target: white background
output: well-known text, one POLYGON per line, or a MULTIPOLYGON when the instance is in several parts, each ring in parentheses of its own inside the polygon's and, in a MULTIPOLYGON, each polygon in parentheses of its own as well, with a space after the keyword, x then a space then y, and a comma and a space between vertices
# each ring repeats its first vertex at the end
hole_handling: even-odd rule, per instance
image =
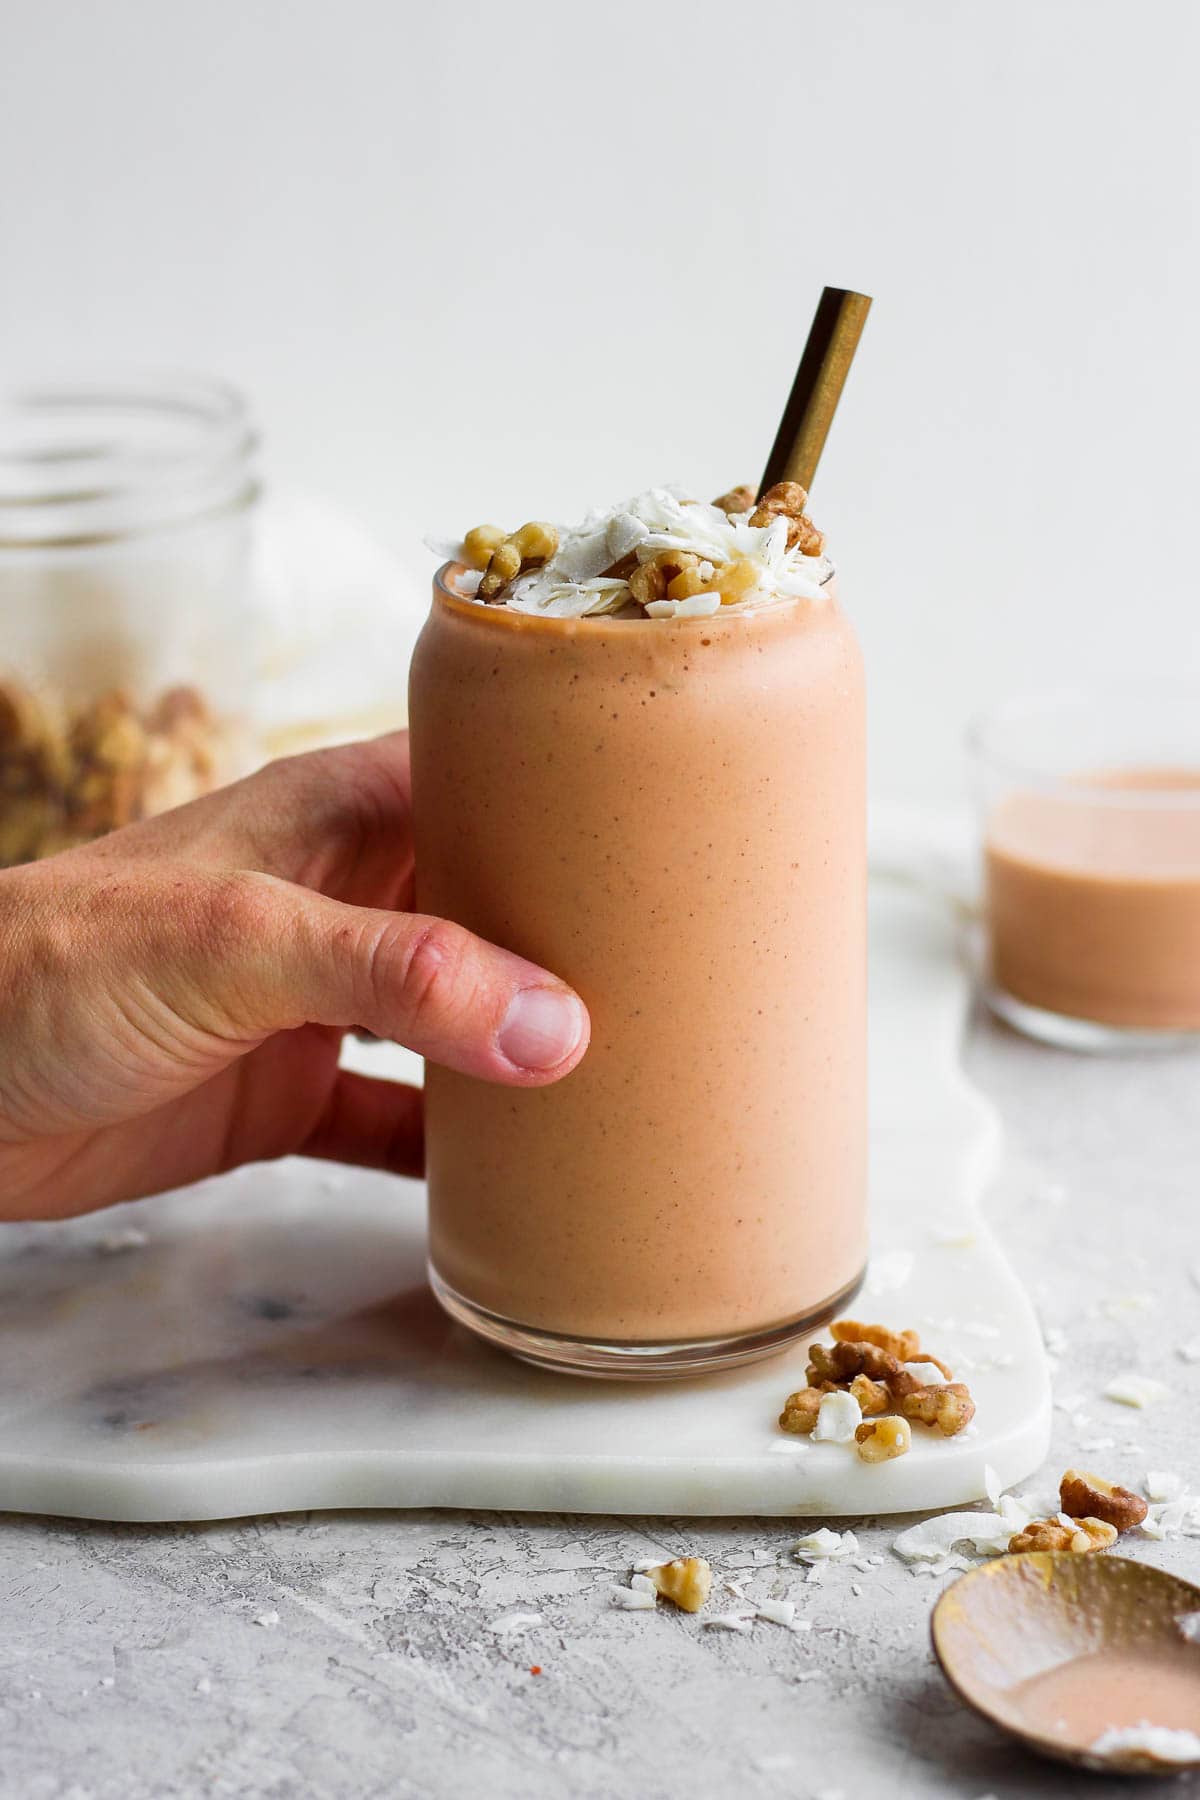
POLYGON ((404 551, 419 527, 453 530, 482 517, 567 516, 661 478, 713 492, 760 471, 822 282, 863 288, 877 301, 813 498, 866 646, 873 691, 875 792, 892 798, 956 793, 963 718, 1005 690, 1129 668, 1200 673, 1196 605, 1198 255, 1196 221, 1198 10, 1189 0, 797 0, 740 7, 731 0, 519 0, 497 5, 374 0, 80 0, 0 0, 0 361, 9 376, 90 363, 197 365, 245 384, 267 428, 277 483, 322 492, 353 508, 387 544, 404 551))

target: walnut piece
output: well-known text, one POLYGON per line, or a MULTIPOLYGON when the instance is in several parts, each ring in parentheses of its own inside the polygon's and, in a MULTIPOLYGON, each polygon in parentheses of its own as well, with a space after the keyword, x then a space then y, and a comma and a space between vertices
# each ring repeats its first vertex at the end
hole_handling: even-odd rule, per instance
POLYGON ((815 1426, 823 1393, 816 1388, 809 1387, 789 1395, 778 1420, 780 1428, 786 1432, 797 1435, 810 1435, 815 1426))
POLYGON ((1121 1533, 1142 1522, 1147 1516, 1148 1506, 1145 1500, 1128 1489, 1112 1484, 1092 1472, 1070 1469, 1064 1473, 1060 1485, 1060 1504, 1063 1512, 1074 1518, 1089 1518, 1105 1521, 1121 1533))
MULTIPOLYGON (((667 597, 669 590, 680 577, 699 570, 700 558, 696 553, 671 550, 661 550, 649 560, 638 565, 629 576, 630 591, 634 599, 644 606, 667 597)), ((682 598, 684 594, 680 593, 671 597, 682 598)))
POLYGON ((809 1346, 808 1385, 816 1387, 823 1382, 846 1383, 863 1373, 873 1380, 886 1380, 900 1373, 900 1364, 894 1355, 869 1342, 839 1342, 830 1347, 815 1342, 809 1346))
POLYGON ((900 1400, 900 1410, 906 1418, 933 1427, 943 1435, 952 1436, 964 1430, 974 1416, 975 1408, 967 1387, 959 1382, 944 1385, 919 1387, 914 1391, 903 1394, 900 1400))
POLYGON ((1025 1529, 1011 1537, 1008 1548, 1010 1552, 1016 1554, 1034 1551, 1067 1551, 1079 1554, 1105 1550, 1115 1544, 1118 1534, 1115 1526, 1099 1518, 1085 1517, 1068 1523, 1058 1518, 1032 1521, 1025 1529))
POLYGON ((711 1592, 712 1572, 709 1563, 701 1557, 680 1558, 645 1571, 660 1595, 670 1600, 684 1612, 697 1613, 705 1604, 711 1592))
POLYGON ((818 556, 824 548, 824 537, 805 512, 808 498, 806 490, 798 483, 786 481, 774 484, 759 500, 750 520, 751 524, 758 527, 771 525, 777 517, 786 517, 788 521, 787 546, 789 550, 798 548, 806 556, 818 556))
POLYGON ((906 1419, 892 1415, 864 1420, 856 1429, 855 1440, 858 1457, 864 1462, 875 1463, 905 1455, 911 1447, 911 1427, 906 1419))
POLYGON ((0 867, 26 862, 89 841, 111 830, 209 792, 221 777, 218 765, 223 729, 195 687, 171 687, 141 709, 120 689, 103 693, 69 709, 62 700, 37 694, 13 678, 0 683, 0 867))
POLYGON ((501 526, 483 524, 473 528, 466 533, 463 540, 464 555, 470 567, 480 571, 485 571, 495 550, 503 543, 507 535, 501 526))
POLYGON ((834 1321, 830 1329, 836 1342, 865 1343, 872 1344, 892 1355, 901 1363, 916 1360, 920 1352, 919 1334, 913 1330, 897 1331, 879 1324, 869 1324, 847 1319, 834 1321))
POLYGON ((892 1401, 887 1385, 873 1380, 865 1374, 858 1374, 851 1381, 849 1391, 857 1401, 865 1418, 880 1415, 889 1411, 892 1401))
MULTIPOLYGON (((553 524, 537 521, 529 521, 493 548, 478 590, 480 597, 487 601, 496 599, 504 588, 527 568, 540 566, 550 559, 558 548, 558 530, 553 524)), ((475 532, 489 529, 477 527, 475 532)), ((468 547, 464 539, 464 550, 468 547)))
POLYGON ((748 485, 742 484, 717 497, 712 504, 728 515, 739 515, 752 511, 756 503, 755 490, 748 485))
POLYGON ((783 481, 774 484, 759 498, 752 523, 759 526, 769 524, 774 517, 781 515, 798 519, 803 516, 807 505, 808 493, 798 482, 783 481))
POLYGON ((521 573, 521 557, 519 549, 510 539, 506 539, 493 551, 477 591, 483 600, 492 600, 499 596, 503 588, 521 573))

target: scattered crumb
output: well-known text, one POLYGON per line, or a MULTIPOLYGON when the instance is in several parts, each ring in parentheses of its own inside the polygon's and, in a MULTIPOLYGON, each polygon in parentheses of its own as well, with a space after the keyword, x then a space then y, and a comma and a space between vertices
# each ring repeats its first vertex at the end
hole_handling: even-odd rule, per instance
POLYGON ((1098 1310, 1110 1319, 1117 1320, 1129 1314, 1148 1310, 1156 1304, 1156 1296, 1149 1293, 1139 1292, 1127 1294, 1109 1296, 1100 1301, 1098 1310))
POLYGON ((937 1247, 954 1248, 970 1248, 976 1243, 976 1234, 969 1224, 946 1222, 930 1230, 929 1237, 932 1244, 937 1247))
POLYGON ((252 1623, 265 1629, 273 1629, 278 1627, 281 1621, 279 1613, 273 1609, 254 1617, 252 1623))
POLYGON ((654 1566, 644 1573, 635 1574, 631 1584, 635 1588, 642 1585, 669 1600, 681 1610, 690 1613, 698 1612, 708 1601, 712 1584, 712 1573, 710 1565, 705 1559, 697 1557, 680 1557, 666 1563, 654 1566))
POLYGON ((1104 1390, 1104 1397, 1118 1403, 1137 1408, 1145 1408, 1165 1398, 1169 1392, 1167 1384, 1152 1377, 1144 1376, 1131 1371, 1116 1377, 1104 1390))
POLYGON ((648 1588, 625 1587, 615 1583, 609 1590, 611 1604, 615 1607, 626 1610, 655 1610, 658 1596, 652 1585, 648 1588))
POLYGON ((148 1235, 145 1231, 135 1227, 123 1227, 106 1232, 97 1241, 97 1247, 102 1254, 107 1255, 119 1254, 144 1247, 150 1240, 148 1235))
POLYGON ((206 1675, 197 1680, 195 1687, 196 1694, 207 1695, 212 1693, 212 1682, 206 1675))
POLYGON ((858 1550, 858 1542, 853 1532, 838 1533, 828 1528, 823 1528, 800 1539, 794 1546, 792 1553, 795 1559, 810 1565, 843 1558, 856 1554, 858 1550))
POLYGON ((905 1286, 909 1280, 915 1267, 915 1255, 910 1251, 899 1250, 886 1253, 872 1259, 869 1265, 865 1283, 866 1291, 873 1296, 895 1291, 905 1286))
POLYGON ((795 1603, 787 1599, 765 1599, 758 1604, 757 1616, 765 1621, 786 1627, 792 1627, 795 1613, 795 1603))

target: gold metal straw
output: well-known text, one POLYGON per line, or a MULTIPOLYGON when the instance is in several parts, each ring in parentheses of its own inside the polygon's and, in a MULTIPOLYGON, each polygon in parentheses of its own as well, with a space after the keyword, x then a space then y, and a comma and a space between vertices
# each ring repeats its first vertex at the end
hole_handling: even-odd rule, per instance
POLYGON ((781 480, 791 480, 810 490, 833 418, 872 302, 869 297, 854 291, 825 287, 758 491, 762 493, 781 480))

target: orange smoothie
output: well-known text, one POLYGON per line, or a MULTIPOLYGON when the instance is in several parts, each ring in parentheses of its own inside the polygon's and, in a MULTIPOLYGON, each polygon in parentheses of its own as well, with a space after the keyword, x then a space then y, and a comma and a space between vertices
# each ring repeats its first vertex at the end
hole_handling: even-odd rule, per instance
POLYGON ((1200 770, 1151 769, 1101 773, 1045 792, 1014 792, 998 806, 985 831, 986 897, 994 985, 1026 1004, 1067 1017, 1128 1028, 1174 1031, 1200 1029, 1200 770))
MULTIPOLYGON (((592 1043, 579 1068, 553 1087, 515 1091, 428 1066, 426 1108, 431 1270, 442 1303, 476 1329, 536 1359, 608 1373, 572 1356, 570 1341, 623 1348, 708 1344, 717 1363, 776 1348, 831 1313, 857 1286, 866 1258, 865 847, 864 699, 860 656, 852 630, 830 591, 694 616, 545 617, 456 598, 440 579, 411 670, 410 716, 419 903, 544 966, 569 982, 590 1007, 592 1043)), ((687 1350, 676 1359, 653 1373, 687 1372, 687 1350)))

